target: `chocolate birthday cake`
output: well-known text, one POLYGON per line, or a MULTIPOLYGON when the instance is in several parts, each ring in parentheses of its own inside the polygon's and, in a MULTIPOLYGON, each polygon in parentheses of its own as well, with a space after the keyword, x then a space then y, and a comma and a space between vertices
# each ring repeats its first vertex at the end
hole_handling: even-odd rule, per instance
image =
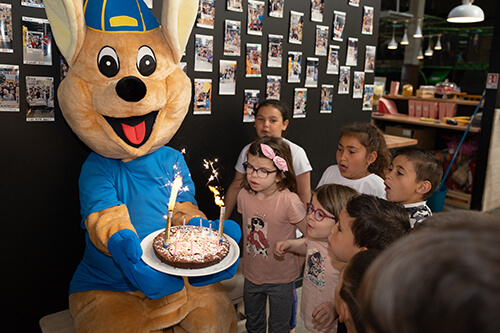
POLYGON ((156 255, 162 262, 174 267, 193 269, 208 267, 218 263, 226 257, 229 252, 230 244, 224 235, 221 242, 218 232, 215 230, 203 227, 195 226, 189 226, 174 226, 170 228, 170 236, 165 248, 164 243, 165 231, 158 234, 153 241, 153 248, 156 255))

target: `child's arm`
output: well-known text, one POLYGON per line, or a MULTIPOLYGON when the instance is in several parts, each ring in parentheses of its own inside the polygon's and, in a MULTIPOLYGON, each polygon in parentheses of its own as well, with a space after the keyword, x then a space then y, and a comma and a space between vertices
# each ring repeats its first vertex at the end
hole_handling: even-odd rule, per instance
POLYGON ((295 226, 300 230, 303 235, 304 233, 304 239, 307 235, 307 215, 306 215, 303 220, 296 224, 295 226))
POLYGON ((226 210, 226 215, 229 219, 233 210, 236 205, 237 197, 238 193, 241 188, 241 184, 244 176, 245 175, 237 171, 235 171, 235 175, 233 180, 228 189, 224 198, 225 202, 226 210))
POLYGON ((319 329, 330 327, 338 316, 335 310, 335 304, 332 300, 332 302, 326 302, 322 303, 316 307, 313 311, 312 315, 315 326, 319 329))
POLYGON ((310 202, 311 198, 311 189, 310 172, 306 172, 296 176, 297 186, 297 192, 301 200, 304 204, 310 202))
POLYGON ((286 252, 293 252, 299 254, 305 255, 306 254, 307 244, 307 240, 306 238, 302 238, 300 239, 291 239, 283 241, 280 241, 275 244, 274 252, 278 257, 282 257, 284 256, 286 252))

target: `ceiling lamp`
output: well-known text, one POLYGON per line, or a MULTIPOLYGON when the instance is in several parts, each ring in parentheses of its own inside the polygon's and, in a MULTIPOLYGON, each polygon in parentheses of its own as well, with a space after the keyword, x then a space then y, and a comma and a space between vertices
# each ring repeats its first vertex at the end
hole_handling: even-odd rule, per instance
POLYGON ((471 5, 475 0, 462 0, 462 4, 454 8, 449 12, 448 16, 447 21, 453 23, 471 23, 480 22, 484 20, 484 13, 482 9, 475 5, 471 5))
POLYGON ((421 23, 421 19, 418 19, 417 27, 415 32, 413 36, 415 38, 421 38, 423 37, 422 32, 421 25, 420 27, 421 23))
POLYGON ((426 50, 424 54, 425 56, 432 57, 433 53, 433 51, 431 47, 431 43, 429 39, 428 46, 428 48, 426 50))
POLYGON ((420 48, 417 58, 417 59, 421 60, 425 58, 424 57, 423 53, 422 48, 420 48))
POLYGON ((404 34, 400 43, 402 45, 408 45, 409 43, 408 35, 407 33, 407 29, 405 26, 404 34))
POLYGON ((393 25, 393 31, 392 38, 388 45, 388 49, 394 50, 397 49, 398 45, 398 44, 395 39, 395 28, 393 25))
POLYGON ((442 49, 441 40, 441 34, 440 36, 439 34, 438 39, 434 47, 434 50, 440 50, 442 49))

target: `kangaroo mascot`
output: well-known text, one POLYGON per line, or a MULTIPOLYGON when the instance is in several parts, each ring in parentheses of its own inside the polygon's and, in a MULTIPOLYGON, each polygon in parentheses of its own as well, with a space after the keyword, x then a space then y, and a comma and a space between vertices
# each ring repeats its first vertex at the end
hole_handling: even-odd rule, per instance
MULTIPOLYGON (((77 332, 235 332, 236 314, 230 301, 218 281, 230 278, 236 273, 237 262, 226 270, 209 276, 187 278, 169 275, 150 268, 142 259, 141 240, 151 233, 165 226, 164 216, 168 205, 172 183, 176 176, 182 176, 183 184, 175 205, 173 223, 179 225, 184 218, 191 223, 208 225, 205 215, 198 210, 194 196, 194 185, 184 159, 178 151, 165 146, 179 128, 188 110, 191 97, 191 82, 178 66, 196 17, 199 0, 163 0, 161 25, 142 0, 68 0, 43 0, 57 45, 71 68, 58 89, 59 106, 67 122, 80 139, 93 151, 83 165, 79 181, 82 219, 82 226, 86 231, 86 247, 84 256, 71 281, 69 303, 77 332)), ((226 221, 224 232, 239 242, 241 231, 235 221, 226 221)))

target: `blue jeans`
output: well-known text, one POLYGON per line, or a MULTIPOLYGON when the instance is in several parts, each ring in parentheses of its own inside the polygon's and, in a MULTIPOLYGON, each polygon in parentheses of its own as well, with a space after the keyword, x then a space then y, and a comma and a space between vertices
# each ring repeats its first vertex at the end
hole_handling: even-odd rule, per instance
POLYGON ((246 326, 248 333, 265 333, 268 325, 268 333, 288 333, 291 329, 290 324, 290 320, 292 316, 293 302, 293 282, 282 284, 269 284, 257 285, 245 279, 244 286, 244 293, 245 313, 247 317, 246 326), (267 323, 266 316, 266 304, 268 296, 270 309, 269 314, 269 323, 267 323))

